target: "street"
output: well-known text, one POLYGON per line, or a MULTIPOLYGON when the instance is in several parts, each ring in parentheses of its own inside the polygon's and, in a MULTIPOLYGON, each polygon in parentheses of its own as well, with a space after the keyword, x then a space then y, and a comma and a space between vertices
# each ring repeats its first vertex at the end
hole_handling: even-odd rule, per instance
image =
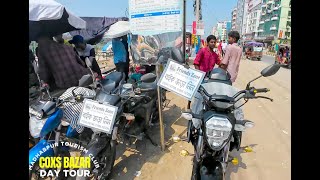
POLYGON ((266 55, 264 55, 261 60, 261 61, 266 63, 269 64, 274 64, 275 60, 275 57, 266 55))
MULTIPOLYGON (((227 170, 227 175, 226 179, 239 180, 287 180, 291 179, 291 70, 282 67, 275 76, 259 79, 251 85, 257 88, 268 88, 272 90, 265 95, 274 98, 274 103, 264 99, 250 100, 244 107, 245 119, 255 122, 255 126, 243 133, 242 140, 242 147, 248 146, 252 147, 253 151, 247 153, 242 150, 239 152, 234 151, 230 154, 240 160, 237 166, 230 164, 227 170)), ((171 137, 178 136, 182 138, 186 137, 186 133, 187 121, 179 116, 185 109, 188 101, 172 93, 168 93, 167 98, 171 100, 169 107, 164 109, 165 133, 165 141, 167 145, 165 152, 161 152, 160 147, 155 147, 146 139, 137 143, 137 147, 127 148, 123 145, 118 145, 116 161, 114 168, 114 173, 112 179, 118 180, 147 179, 159 180, 166 179, 186 180, 190 179, 192 168, 193 148, 191 144, 183 141, 174 143, 171 137), (184 157, 179 154, 181 150, 187 150, 190 154, 184 157)), ((268 66, 271 58, 265 56, 262 61, 252 61, 244 60, 241 62, 239 74, 235 84, 236 88, 243 89, 248 82, 259 75, 261 70, 268 66)), ((159 137, 159 126, 152 128, 152 137, 156 143, 160 144, 159 137)))

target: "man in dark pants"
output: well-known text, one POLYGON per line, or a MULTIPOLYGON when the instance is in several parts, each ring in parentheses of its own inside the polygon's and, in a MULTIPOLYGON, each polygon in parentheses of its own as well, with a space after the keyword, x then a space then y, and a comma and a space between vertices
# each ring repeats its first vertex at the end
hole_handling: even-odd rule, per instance
POLYGON ((126 37, 122 36, 124 37, 120 37, 112 39, 112 46, 114 57, 114 63, 116 67, 116 71, 125 73, 126 78, 124 79, 126 80, 128 79, 129 67, 129 58, 128 47, 126 39, 126 37))

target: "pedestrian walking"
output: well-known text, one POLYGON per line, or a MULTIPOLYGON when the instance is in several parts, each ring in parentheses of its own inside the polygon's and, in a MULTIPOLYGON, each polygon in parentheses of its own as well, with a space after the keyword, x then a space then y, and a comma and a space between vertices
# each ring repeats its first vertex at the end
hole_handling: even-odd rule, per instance
POLYGON ((226 48, 228 44, 224 41, 226 40, 223 40, 222 45, 222 56, 226 55, 225 54, 226 48))
POLYGON ((207 42, 208 46, 204 48, 200 49, 194 61, 195 70, 196 69, 200 70, 206 73, 206 76, 212 70, 216 63, 218 66, 220 63, 220 59, 218 55, 213 50, 216 44, 216 37, 213 35, 209 35, 207 38, 207 42))
POLYGON ((242 51, 240 47, 239 47, 237 43, 240 38, 240 36, 238 32, 236 31, 232 31, 228 33, 228 42, 229 44, 226 49, 226 53, 222 60, 220 64, 220 68, 227 70, 230 74, 232 83, 235 82, 236 79, 238 74, 241 56, 242 55, 242 51))

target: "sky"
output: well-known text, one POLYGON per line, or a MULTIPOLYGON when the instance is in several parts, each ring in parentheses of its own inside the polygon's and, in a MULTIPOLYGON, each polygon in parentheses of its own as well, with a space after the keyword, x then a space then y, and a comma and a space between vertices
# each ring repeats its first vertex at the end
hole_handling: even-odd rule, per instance
MULTIPOLYGON (((128 12, 126 13, 127 8, 128 10, 128 0, 55 0, 65 6, 69 10, 78 16, 87 17, 122 17, 124 16, 128 17, 128 12)), ((231 13, 233 8, 236 7, 237 0, 202 0, 202 15, 204 23, 205 29, 205 37, 212 33, 212 29, 218 21, 222 21, 226 20, 231 21, 231 13)), ((187 21, 187 29, 191 29, 192 21, 196 20, 193 12, 193 0, 187 0, 187 12, 186 10, 187 15, 186 19, 187 21)))

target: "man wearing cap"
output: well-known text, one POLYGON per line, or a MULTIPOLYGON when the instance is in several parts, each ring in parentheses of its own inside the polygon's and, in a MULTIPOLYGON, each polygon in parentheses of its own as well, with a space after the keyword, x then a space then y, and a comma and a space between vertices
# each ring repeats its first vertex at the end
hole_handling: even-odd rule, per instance
POLYGON ((101 79, 102 75, 102 74, 99 66, 95 58, 95 50, 93 46, 89 44, 85 43, 83 37, 80 35, 75 35, 72 40, 69 41, 70 44, 74 44, 75 48, 77 53, 83 61, 84 63, 87 56, 91 61, 92 59, 92 70, 98 74, 101 79))

